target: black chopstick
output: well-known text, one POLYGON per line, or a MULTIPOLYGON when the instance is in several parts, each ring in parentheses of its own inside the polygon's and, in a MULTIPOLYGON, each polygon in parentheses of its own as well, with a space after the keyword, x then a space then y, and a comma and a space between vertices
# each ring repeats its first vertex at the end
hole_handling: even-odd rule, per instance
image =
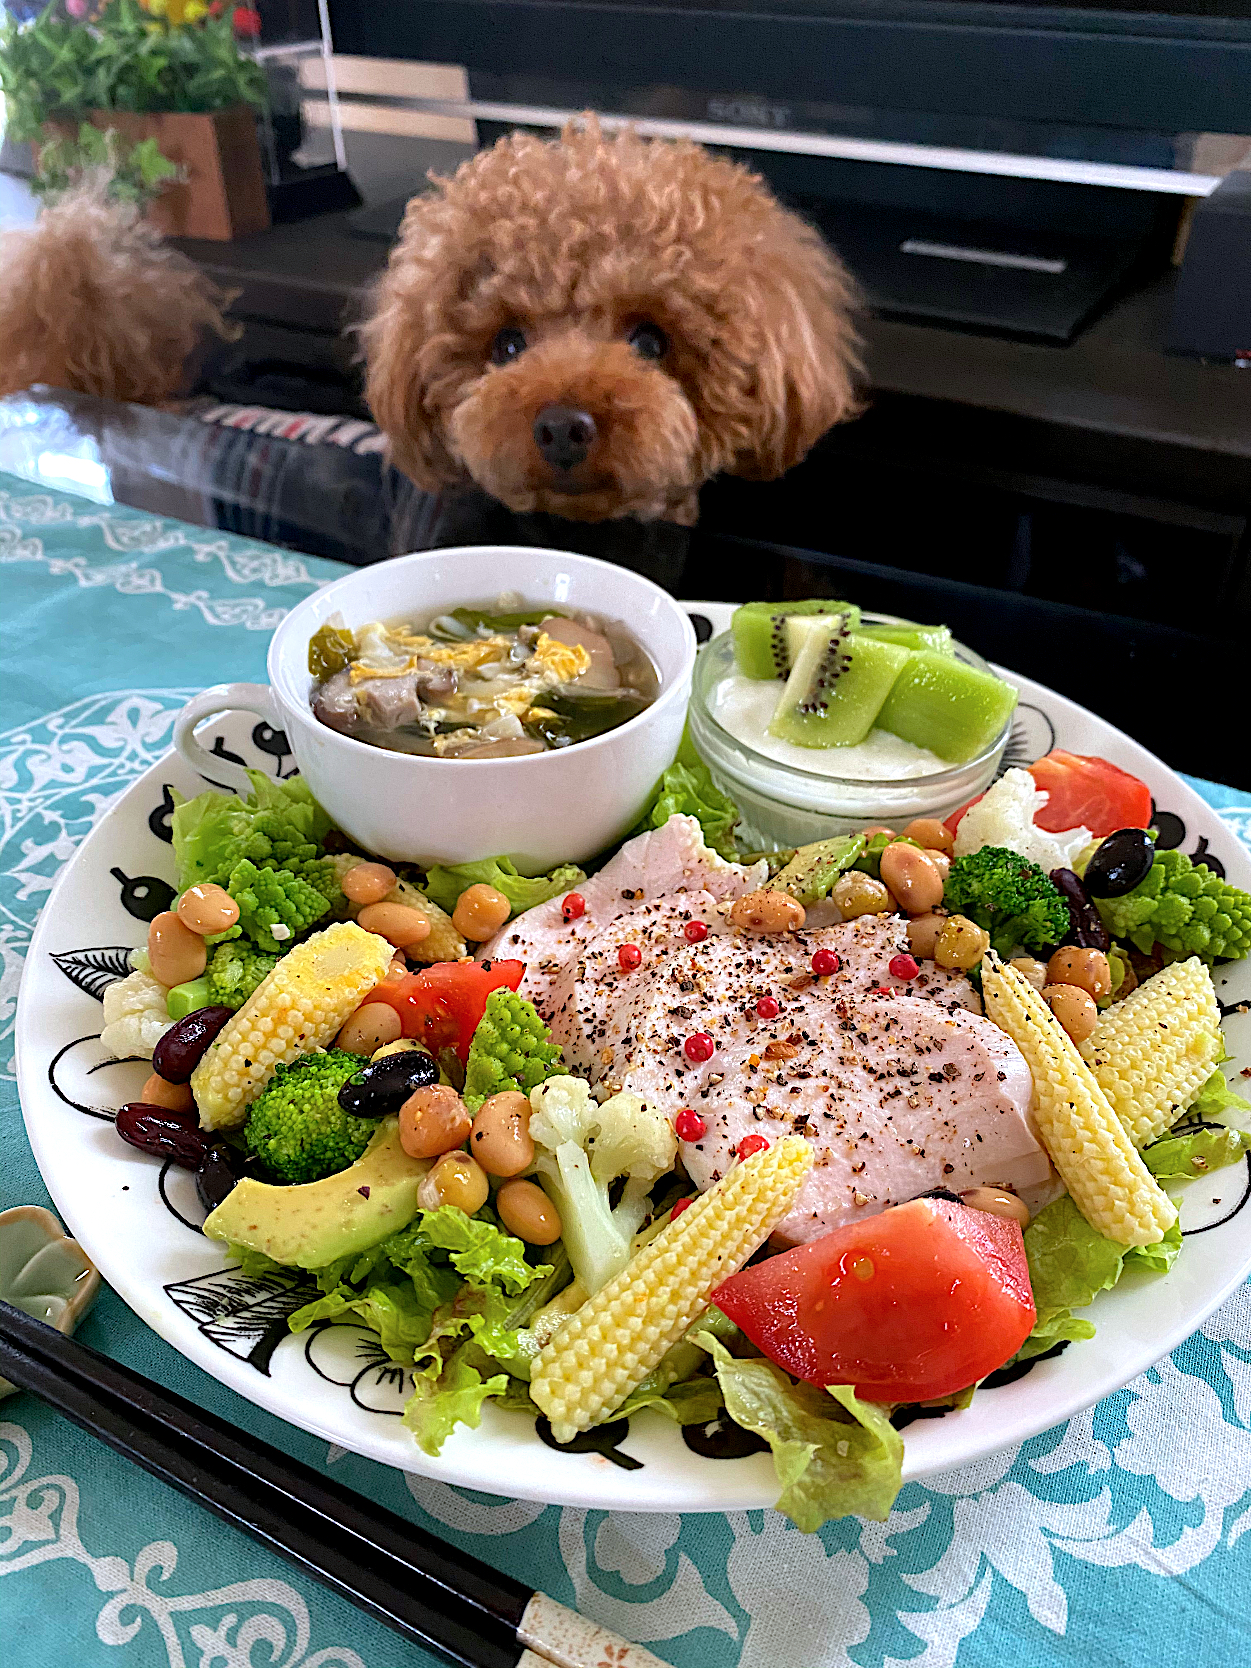
POLYGON ((94 1350, 0 1301, 0 1373, 127 1457, 312 1574, 394 1630, 461 1668, 544 1668, 548 1662, 569 1668, 601 1659, 600 1642, 624 1648, 623 1665, 664 1668, 651 1654, 616 1638, 520 1583, 438 1540, 420 1528, 94 1350), (579 1631, 596 1647, 586 1654, 576 1641, 579 1631))

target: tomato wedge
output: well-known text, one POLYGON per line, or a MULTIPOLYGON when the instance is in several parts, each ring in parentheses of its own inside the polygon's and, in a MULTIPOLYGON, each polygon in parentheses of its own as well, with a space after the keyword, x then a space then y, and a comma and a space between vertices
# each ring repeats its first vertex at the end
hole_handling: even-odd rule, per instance
POLYGON ((472 1038, 490 993, 503 987, 516 991, 525 973, 525 963, 519 960, 466 961, 436 963, 378 986, 370 993, 369 1001, 384 1001, 395 1008, 400 1017, 404 1036, 417 1039, 436 1056, 443 1047, 452 1047, 463 1062, 467 1057, 472 1038))
POLYGON ((1103 837, 1125 827, 1148 827, 1151 818, 1152 798, 1149 788, 1140 779, 1099 757, 1077 755, 1057 748, 1029 768, 1039 788, 1051 796, 1036 818, 1037 825, 1051 833, 1084 825, 1097 837, 1103 837))
POLYGON ((817 1240, 750 1266, 718 1286, 711 1298, 769 1358, 797 1377, 819 1385, 851 1383, 862 1398, 893 1403, 923 1401, 955 1394, 1005 1363, 1028 1337, 1036 1318, 1020 1224, 942 1197, 923 1197, 833 1231, 817 1240))
MULTIPOLYGON (((1124 827, 1148 827, 1153 806, 1150 790, 1141 780, 1098 756, 1077 755, 1062 749, 1056 749, 1028 767, 1039 789, 1046 791, 1050 798, 1034 819, 1039 828, 1053 833, 1085 825, 1095 837, 1101 838, 1124 827)), ((945 826, 954 835, 964 814, 985 795, 979 794, 946 818, 945 826)))

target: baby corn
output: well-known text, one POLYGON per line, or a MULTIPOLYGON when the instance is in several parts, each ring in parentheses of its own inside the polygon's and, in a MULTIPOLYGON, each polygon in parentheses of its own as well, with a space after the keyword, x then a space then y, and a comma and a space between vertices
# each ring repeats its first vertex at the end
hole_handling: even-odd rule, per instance
POLYGON ((549 1418, 556 1441, 570 1441, 576 1433, 603 1421, 646 1376, 708 1303, 713 1287, 738 1270, 785 1215, 812 1165, 811 1148, 802 1137, 788 1136, 736 1166, 633 1257, 625 1269, 593 1296, 565 1323, 535 1359, 530 1386, 532 1398, 549 1418))
POLYGON ((366 993, 383 979, 394 951, 386 940, 346 921, 316 933, 281 959, 240 1010, 232 1016, 196 1067, 190 1082, 204 1129, 235 1128, 245 1122, 248 1104, 262 1091, 277 1066, 330 1043, 366 993))
POLYGON ((1083 1216, 1099 1233, 1121 1245, 1155 1244, 1176 1219, 1176 1209, 1147 1169, 1095 1077, 1036 989, 1017 971, 990 950, 982 961, 983 994, 988 1017, 1011 1037, 1029 1065, 1034 1085, 1034 1114, 1050 1157, 1083 1216))
POLYGON ((1080 1045, 1080 1051, 1136 1147, 1140 1148, 1163 1134, 1195 1098, 1216 1067, 1222 1052, 1219 1009, 1209 972, 1197 956, 1165 968, 1102 1014, 1094 1032, 1080 1045))

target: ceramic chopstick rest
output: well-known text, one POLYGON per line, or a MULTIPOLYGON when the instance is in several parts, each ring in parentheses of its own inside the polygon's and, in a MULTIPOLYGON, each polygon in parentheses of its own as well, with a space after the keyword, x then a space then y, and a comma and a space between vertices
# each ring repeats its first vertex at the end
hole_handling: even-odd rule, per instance
MULTIPOLYGON (((54 1213, 42 1207, 23 1205, 0 1212, 0 1299, 70 1335, 95 1301, 101 1285, 100 1275, 75 1240, 69 1237, 54 1213)), ((0 1398, 15 1392, 16 1386, 0 1377, 0 1398)))

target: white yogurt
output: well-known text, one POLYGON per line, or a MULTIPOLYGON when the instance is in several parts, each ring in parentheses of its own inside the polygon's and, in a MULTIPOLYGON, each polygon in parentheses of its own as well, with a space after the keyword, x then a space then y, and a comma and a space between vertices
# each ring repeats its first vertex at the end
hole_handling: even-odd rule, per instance
POLYGON ((721 726, 738 740, 776 762, 815 774, 851 780, 874 781, 899 780, 925 776, 952 769, 949 761, 875 726, 862 742, 852 745, 817 748, 802 747, 767 733, 785 685, 781 680, 751 679, 735 673, 719 680, 713 689, 712 713, 721 726))

